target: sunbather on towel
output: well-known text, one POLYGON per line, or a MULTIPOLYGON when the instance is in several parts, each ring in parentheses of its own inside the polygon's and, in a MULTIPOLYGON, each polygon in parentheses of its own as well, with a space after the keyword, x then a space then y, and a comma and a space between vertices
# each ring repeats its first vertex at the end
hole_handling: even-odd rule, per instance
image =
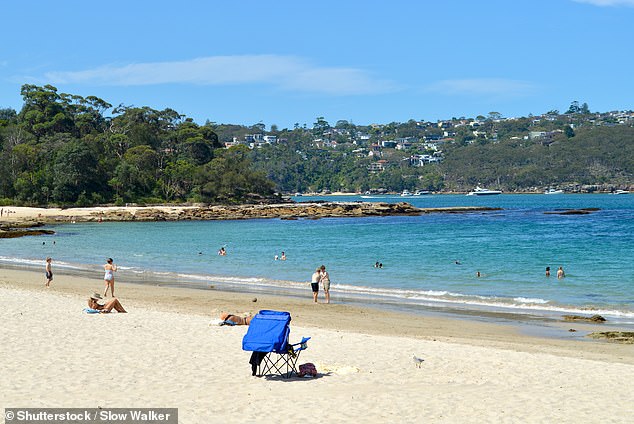
POLYGON ((251 316, 243 317, 242 317, 227 313, 222 313, 220 317, 221 320, 226 323, 233 323, 233 325, 249 325, 250 322, 252 318, 251 316))
POLYGON ((97 310, 101 313, 110 313, 114 309, 120 313, 126 313, 126 311, 123 307, 118 299, 114 298, 104 304, 97 303, 98 301, 103 299, 99 293, 94 293, 88 300, 88 307, 92 309, 97 310))

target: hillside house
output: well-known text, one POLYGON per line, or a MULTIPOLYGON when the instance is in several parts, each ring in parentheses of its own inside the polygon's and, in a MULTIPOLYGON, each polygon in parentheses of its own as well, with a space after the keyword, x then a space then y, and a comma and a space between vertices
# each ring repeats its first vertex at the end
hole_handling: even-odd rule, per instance
POLYGON ((370 163, 368 166, 368 171, 372 173, 381 172, 384 170, 387 165, 388 161, 386 160, 378 160, 378 161, 370 163))

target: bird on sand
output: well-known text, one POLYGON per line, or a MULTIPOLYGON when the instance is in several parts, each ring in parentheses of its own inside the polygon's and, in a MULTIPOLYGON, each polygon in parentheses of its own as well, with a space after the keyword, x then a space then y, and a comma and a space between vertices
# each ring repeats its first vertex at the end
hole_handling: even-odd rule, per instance
POLYGON ((415 355, 413 355, 413 361, 417 368, 420 368, 422 364, 423 361, 424 363, 424 359, 420 358, 415 355))

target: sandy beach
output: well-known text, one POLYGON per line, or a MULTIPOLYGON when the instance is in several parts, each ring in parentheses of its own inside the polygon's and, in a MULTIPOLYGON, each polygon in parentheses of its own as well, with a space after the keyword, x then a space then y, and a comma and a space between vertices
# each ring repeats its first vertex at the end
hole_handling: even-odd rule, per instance
POLYGON ((117 283, 117 296, 130 313, 88 315, 82 311, 91 292, 104 290, 99 275, 92 279, 56 273, 51 289, 44 289, 43 273, 0 269, 0 358, 0 407, 176 407, 180 423, 256 423, 265 421, 322 423, 345 422, 582 422, 587 423, 630 422, 633 414, 630 381, 634 374, 633 346, 605 342, 541 338, 522 335, 517 327, 469 321, 407 315, 345 305, 314 304, 308 299, 278 297, 252 294, 117 283), (286 310, 292 312, 291 343, 305 336, 313 337, 298 363, 313 362, 318 369, 318 378, 290 378, 251 377, 248 353, 240 348, 247 327, 213 325, 222 311, 238 314, 256 313, 260 309, 286 310), (425 360, 418 368, 413 361, 413 354, 425 360))
POLYGON ((185 210, 196 209, 198 206, 155 206, 151 207, 139 206, 104 206, 73 208, 49 208, 14 206, 7 206, 3 208, 3 215, 0 221, 9 224, 13 222, 34 221, 49 221, 53 219, 68 221, 75 219, 85 220, 86 218, 91 217, 98 219, 99 214, 110 213, 125 212, 133 214, 150 209, 160 211, 169 215, 176 215, 180 212, 185 210))

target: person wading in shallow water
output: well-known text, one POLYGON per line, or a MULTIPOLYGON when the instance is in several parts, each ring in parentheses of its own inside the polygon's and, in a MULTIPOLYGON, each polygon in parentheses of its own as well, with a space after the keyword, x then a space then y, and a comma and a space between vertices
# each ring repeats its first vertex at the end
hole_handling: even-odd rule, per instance
POLYGON ((330 303, 330 296, 329 292, 330 286, 330 278, 325 266, 323 264, 320 268, 321 270, 321 274, 320 281, 323 287, 325 296, 326 303, 330 303))

